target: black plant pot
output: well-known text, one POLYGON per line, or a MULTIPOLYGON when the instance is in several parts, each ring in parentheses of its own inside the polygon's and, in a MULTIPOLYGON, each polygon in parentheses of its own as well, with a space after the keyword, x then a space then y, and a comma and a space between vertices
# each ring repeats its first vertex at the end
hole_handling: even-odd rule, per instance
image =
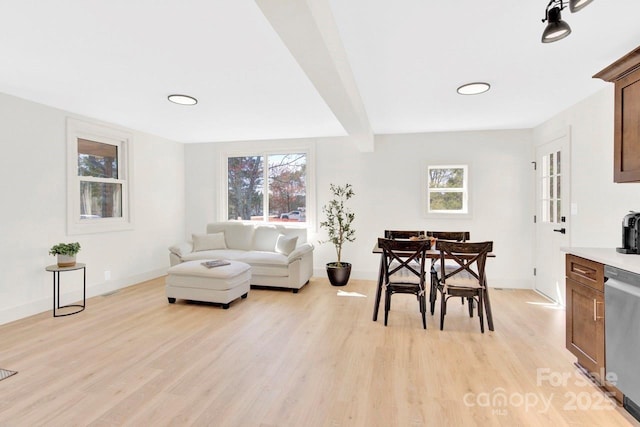
POLYGON ((345 286, 348 282, 350 276, 351 270, 351 263, 342 262, 339 267, 337 262, 334 262, 326 264, 327 275, 332 286, 345 286))

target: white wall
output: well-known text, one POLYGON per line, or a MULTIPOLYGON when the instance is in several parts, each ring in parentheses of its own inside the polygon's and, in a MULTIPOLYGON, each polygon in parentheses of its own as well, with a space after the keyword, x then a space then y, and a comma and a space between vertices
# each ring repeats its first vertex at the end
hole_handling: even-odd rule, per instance
MULTIPOLYGON (((133 131, 133 150, 135 229, 128 231, 70 236, 66 233, 66 117, 70 116, 86 120, 91 120, 67 112, 6 95, 0 93, 0 180, 2 203, 0 210, 0 234, 3 240, 0 249, 0 324, 43 311, 52 309, 52 274, 44 271, 45 266, 55 263, 55 257, 48 255, 48 249, 55 243, 77 241, 83 246, 77 260, 87 264, 87 296, 93 296, 162 275, 169 265, 167 247, 184 236, 184 148, 181 144, 143 133, 133 131), (111 270, 111 280, 105 281, 104 270, 111 270)), ((73 289, 81 282, 81 274, 67 273, 61 275, 63 296, 68 283, 72 298, 81 294, 73 289)))
POLYGON ((610 248, 621 246, 621 224, 623 216, 630 210, 640 210, 640 183, 625 183, 617 184, 613 182, 614 96, 614 85, 610 86, 587 98, 534 129, 534 144, 539 145, 547 141, 549 136, 568 126, 571 134, 571 202, 577 204, 577 214, 571 216, 570 242, 573 247, 603 247, 610 248))
MULTIPOLYGON (((578 214, 571 217, 571 246, 614 247, 620 245, 620 222, 628 210, 640 210, 640 184, 613 184, 613 84, 531 130, 467 132, 376 136, 375 152, 362 153, 346 138, 195 144, 185 145, 134 131, 135 230, 75 236, 66 236, 66 150, 65 119, 74 114, 0 94, 0 181, 2 200, 0 211, 0 234, 4 240, 0 250, 0 324, 52 308, 51 274, 43 269, 56 260, 47 254, 49 246, 62 241, 79 241, 83 247, 78 261, 87 263, 88 297, 162 275, 168 266, 167 246, 196 232, 202 233, 207 222, 219 220, 218 196, 220 153, 227 150, 253 150, 303 144, 315 146, 317 178, 315 185, 318 203, 315 215, 329 198, 329 183, 353 183, 356 193, 352 206, 356 213, 357 242, 345 245, 345 258, 354 264, 353 277, 375 279, 379 259, 370 252, 376 237, 386 228, 410 228, 471 231, 472 240, 494 240, 496 257, 488 266, 492 287, 531 287, 532 251, 533 177, 530 164, 534 148, 569 126, 571 130, 572 174, 571 202, 577 204, 578 214), (421 187, 424 164, 469 163, 473 214, 470 219, 448 220, 430 219, 423 217, 421 187), (104 270, 111 270, 112 280, 104 281, 104 270)), ((323 234, 315 228, 310 231, 310 241, 315 244, 315 275, 324 276, 323 265, 336 257, 332 246, 316 244, 323 234)), ((74 279, 63 275, 63 284, 74 279)))
MULTIPOLYGON (((515 288, 532 287, 532 215, 533 209, 532 140, 530 130, 514 130, 377 136, 373 153, 362 153, 346 138, 328 138, 315 140, 316 165, 317 216, 329 197, 329 183, 352 183, 356 193, 352 206, 356 214, 357 242, 344 246, 344 259, 353 263, 353 277, 374 280, 377 274, 379 258, 371 253, 376 238, 382 235, 385 229, 469 230, 473 240, 493 240, 496 257, 488 265, 492 286, 515 288), (466 163, 470 165, 471 191, 473 215, 470 219, 425 219, 422 212, 422 180, 425 164, 466 163)), ((260 141, 187 145, 185 149, 186 193, 186 235, 203 232, 207 222, 218 220, 219 153, 229 150, 248 150, 294 144, 299 141, 260 141)), ((324 276, 324 265, 335 259, 335 252, 331 244, 317 245, 323 235, 322 230, 312 229, 309 240, 317 246, 314 255, 315 276, 324 276)))

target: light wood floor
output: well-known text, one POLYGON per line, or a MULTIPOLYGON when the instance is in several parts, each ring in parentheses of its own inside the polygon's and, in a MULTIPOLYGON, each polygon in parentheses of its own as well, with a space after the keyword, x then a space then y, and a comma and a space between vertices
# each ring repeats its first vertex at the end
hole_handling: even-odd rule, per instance
POLYGON ((0 382, 0 426, 116 426, 120 425, 281 426, 543 426, 619 426, 638 425, 625 411, 603 399, 601 392, 576 373, 571 354, 564 349, 564 311, 555 309, 533 291, 492 290, 496 332, 480 333, 477 318, 470 319, 458 301, 451 301, 444 332, 438 330, 438 315, 428 318, 428 330, 422 330, 416 297, 394 294, 389 326, 371 320, 375 283, 368 281, 352 281, 342 290, 364 294, 367 298, 339 296, 325 279, 314 279, 298 293, 269 290, 252 290, 247 299, 236 302, 227 311, 213 305, 178 303, 169 306, 164 295, 164 277, 88 300, 85 312, 62 318, 52 318, 50 312, 0 326, 0 367, 20 372, 0 382))

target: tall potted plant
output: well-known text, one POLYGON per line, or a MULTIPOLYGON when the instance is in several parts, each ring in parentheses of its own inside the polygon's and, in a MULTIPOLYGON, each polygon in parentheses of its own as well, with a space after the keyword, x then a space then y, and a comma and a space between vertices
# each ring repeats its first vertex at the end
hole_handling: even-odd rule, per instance
POLYGON ((351 264, 342 261, 342 250, 344 242, 351 242, 355 241, 355 231, 352 227, 352 223, 355 219, 355 215, 344 203, 355 195, 351 184, 346 184, 341 186, 330 184, 330 190, 333 197, 327 204, 323 206, 322 211, 326 217, 325 221, 320 222, 320 227, 326 229, 328 233, 328 239, 320 243, 330 242, 335 246, 337 257, 337 261, 328 263, 326 265, 327 274, 330 282, 333 286, 342 286, 346 285, 349 279, 351 271, 351 264))

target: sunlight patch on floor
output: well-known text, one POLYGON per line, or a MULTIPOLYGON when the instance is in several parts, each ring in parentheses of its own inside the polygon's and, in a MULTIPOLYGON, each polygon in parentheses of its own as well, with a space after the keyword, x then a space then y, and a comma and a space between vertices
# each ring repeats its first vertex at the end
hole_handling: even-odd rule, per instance
POLYGON ((357 297, 362 297, 366 298, 366 295, 356 292, 350 292, 339 290, 337 292, 337 296, 357 297))
POLYGON ((557 303, 551 302, 534 302, 530 301, 526 304, 542 306, 544 308, 556 310, 563 310, 564 308, 565 307, 557 303))

